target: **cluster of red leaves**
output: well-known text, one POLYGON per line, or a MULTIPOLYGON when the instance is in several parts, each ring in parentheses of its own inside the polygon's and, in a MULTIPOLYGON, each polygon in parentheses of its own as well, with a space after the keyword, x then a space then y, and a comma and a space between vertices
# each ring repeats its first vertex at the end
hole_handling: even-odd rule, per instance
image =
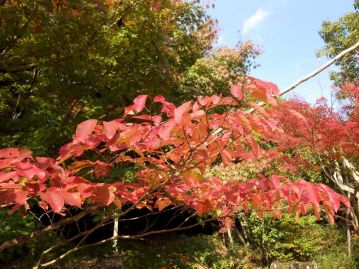
POLYGON ((248 84, 243 87, 233 86, 231 90, 233 97, 198 97, 196 101, 189 101, 177 107, 160 96, 156 96, 149 107, 146 95, 137 96, 132 106, 126 107, 124 117, 108 122, 91 119, 79 124, 72 141, 61 148, 57 160, 46 158, 34 158, 29 150, 17 149, 1 149, 0 154, 0 204, 14 204, 12 212, 23 206, 28 207, 27 199, 39 200, 39 205, 45 208, 49 206, 55 213, 66 213, 66 205, 81 207, 91 204, 99 204, 107 206, 113 203, 119 207, 129 202, 139 207, 156 208, 160 210, 172 204, 182 204, 194 209, 199 215, 214 214, 226 223, 236 211, 254 209, 260 216, 266 211, 279 218, 284 210, 297 216, 305 214, 311 206, 318 218, 322 204, 331 222, 341 203, 349 207, 348 200, 322 184, 312 184, 302 180, 292 182, 282 176, 262 177, 244 182, 234 179, 225 183, 215 177, 205 179, 202 175, 206 168, 216 162, 222 161, 226 165, 230 165, 233 161, 250 160, 266 157, 274 158, 280 156, 277 149, 265 149, 259 142, 277 142, 279 150, 288 146, 283 139, 286 130, 278 123, 279 113, 275 116, 254 103, 250 103, 258 112, 250 114, 240 109, 244 91, 249 91, 249 95, 278 107, 275 101, 275 95, 279 93, 276 85, 249 77, 248 84), (124 164, 138 167, 134 182, 130 183, 124 178, 120 178, 109 184, 92 182, 85 176, 92 173, 99 180, 111 174, 111 170, 124 164), (100 156, 101 160, 86 157, 90 152, 100 156), (159 112, 152 115, 147 107, 159 112))
POLYGON ((62 168, 54 159, 50 158, 40 157, 34 158, 30 150, 13 148, 0 149, 0 198, 1 204, 13 204, 10 214, 23 206, 28 209, 28 198, 39 198, 39 205, 46 209, 50 206, 54 212, 59 213, 64 209, 64 205, 67 204, 81 208, 83 202, 87 199, 101 204, 108 205, 114 201, 114 186, 102 183, 93 183, 81 177, 75 175, 69 171, 62 168))
POLYGON ((359 143, 359 87, 351 84, 347 84, 340 88, 337 94, 342 97, 344 104, 339 111, 335 111, 333 107, 328 106, 326 100, 319 100, 316 105, 312 106, 310 104, 297 100, 284 101, 267 113, 276 121, 278 126, 284 131, 282 135, 276 134, 271 138, 280 146, 276 149, 282 152, 299 146, 308 150, 308 152, 321 154, 325 153, 328 157, 338 159, 342 157, 351 158, 358 155, 359 143))

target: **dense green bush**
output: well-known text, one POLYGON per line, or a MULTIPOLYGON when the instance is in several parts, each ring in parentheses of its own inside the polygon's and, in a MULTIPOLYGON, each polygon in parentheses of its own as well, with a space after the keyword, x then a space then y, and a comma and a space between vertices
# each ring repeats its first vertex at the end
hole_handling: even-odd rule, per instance
POLYGON ((326 227, 322 227, 318 224, 313 216, 306 216, 301 218, 296 221, 290 215, 284 215, 281 220, 270 218, 268 215, 264 220, 260 220, 254 213, 248 217, 246 221, 249 226, 252 237, 253 243, 259 246, 263 254, 269 261, 273 260, 286 261, 296 260, 297 261, 307 261, 312 259, 323 247, 323 239, 326 233, 326 227))
POLYGON ((273 261, 316 261, 323 269, 340 268, 350 269, 353 268, 359 268, 359 242, 358 237, 353 237, 352 248, 352 256, 348 257, 345 229, 342 224, 336 225, 330 225, 323 221, 318 221, 312 216, 308 216, 302 217, 297 220, 288 215, 284 215, 281 219, 274 219, 266 215, 264 220, 260 220, 254 213, 249 216, 239 215, 239 219, 241 220, 239 234, 242 238, 247 234, 246 238, 249 244, 253 248, 257 248, 260 252, 262 263, 268 265, 273 261))
POLYGON ((356 235, 352 240, 352 253, 351 257, 348 256, 347 249, 347 244, 345 235, 343 231, 339 229, 332 228, 326 233, 327 241, 321 251, 314 257, 315 261, 319 264, 321 269, 330 269, 334 268, 343 269, 348 269, 359 268, 359 239, 356 235))

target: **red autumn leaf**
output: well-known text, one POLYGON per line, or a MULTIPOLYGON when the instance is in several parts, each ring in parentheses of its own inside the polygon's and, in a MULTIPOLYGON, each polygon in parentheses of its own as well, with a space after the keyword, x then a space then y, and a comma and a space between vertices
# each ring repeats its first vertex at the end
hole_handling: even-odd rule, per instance
POLYGON ((224 97, 223 99, 222 97, 218 103, 218 105, 225 105, 232 106, 237 104, 237 102, 231 97, 224 97))
POLYGON ((0 149, 0 158, 18 158, 19 156, 19 149, 17 148, 3 148, 5 149, 0 149))
POLYGON ((160 125, 158 128, 158 134, 162 139, 167 140, 170 136, 171 132, 175 125, 175 123, 173 119, 170 119, 169 121, 164 124, 160 125))
POLYGON ((192 113, 191 112, 191 116, 190 114, 192 120, 199 119, 205 116, 206 112, 205 114, 204 110, 197 110, 196 112, 192 113))
POLYGON ((155 203, 154 208, 158 208, 159 210, 160 211, 161 211, 168 206, 172 204, 171 200, 166 197, 162 197, 164 198, 158 198, 155 203))
POLYGON ((104 184, 99 184, 95 186, 94 187, 94 191, 95 199, 100 203, 104 205, 109 205, 113 202, 115 198, 115 194, 114 193, 116 189, 115 187, 110 185, 104 184))
POLYGON ((161 2, 159 1, 154 1, 151 6, 152 8, 156 9, 160 9, 161 7, 161 2))
POLYGON ((15 166, 16 168, 17 173, 21 176, 26 178, 31 179, 38 173, 38 168, 32 164, 27 162, 17 162, 15 166))
POLYGON ((224 166, 226 166, 230 165, 230 164, 232 161, 232 156, 230 152, 226 149, 225 149, 220 152, 220 153, 224 166))
POLYGON ((73 172, 78 172, 85 168, 87 168, 87 167, 92 165, 93 163, 93 162, 86 160, 82 161, 75 161, 71 163, 68 167, 69 170, 73 172))
POLYGON ((15 197, 14 199, 14 203, 18 205, 24 205, 26 209, 27 208, 29 207, 27 201, 27 200, 29 193, 26 191, 19 190, 14 192, 15 197))
POLYGON ((139 95, 139 96, 135 98, 133 102, 134 102, 134 110, 138 113, 142 111, 145 106, 145 105, 148 95, 139 95))
POLYGON ((27 158, 31 158, 32 156, 32 151, 28 150, 29 149, 19 148, 19 156, 20 160, 26 159, 27 158))
POLYGON ((53 189, 49 189, 45 192, 43 192, 39 194, 42 200, 48 203, 55 213, 60 213, 64 206, 64 198, 57 192, 58 191, 53 189))
POLYGON ((103 123, 104 129, 104 135, 105 135, 107 139, 111 140, 116 133, 118 129, 121 124, 122 120, 115 120, 108 122, 104 121, 103 123))
POLYGON ((184 116, 190 109, 191 103, 193 102, 189 101, 185 103, 178 107, 174 110, 174 119, 177 124, 181 124, 184 116))
POLYGON ((82 204, 83 200, 82 202, 81 196, 79 192, 68 192, 64 190, 63 190, 56 192, 61 196, 62 196, 65 202, 70 205, 75 206, 79 208, 81 208, 82 204))
POLYGON ((306 127, 305 131, 308 131, 310 127, 308 121, 306 117, 300 113, 294 110, 290 109, 288 109, 287 112, 295 117, 296 119, 297 120, 301 122, 302 123, 297 125, 303 127, 304 126, 306 127))
POLYGON ((110 170, 111 165, 108 163, 97 161, 93 164, 95 165, 94 169, 94 173, 96 178, 100 178, 108 175, 108 174, 110 170))
POLYGON ((32 152, 30 150, 21 148, 3 148, 5 149, 0 149, 0 160, 1 158, 10 159, 15 159, 18 161, 20 161, 24 159, 29 158, 32 156, 32 152))
POLYGON ((147 114, 142 115, 134 116, 131 118, 143 120, 145 122, 153 121, 152 120, 152 116, 147 114))
POLYGON ((175 150, 171 150, 168 154, 168 158, 175 163, 179 163, 183 157, 182 158, 181 153, 179 149, 173 149, 175 150))
POLYGON ((280 186, 280 178, 278 176, 274 175, 270 178, 270 179, 272 186, 273 189, 278 189, 280 186))
POLYGON ((201 217, 202 216, 207 212, 207 209, 203 203, 196 201, 194 201, 191 205, 198 215, 199 216, 201 217))
POLYGON ((157 95, 159 96, 155 96, 153 99, 153 102, 157 102, 161 103, 165 102, 165 98, 161 95, 157 95))
POLYGON ((155 126, 157 126, 161 123, 162 117, 158 115, 154 115, 153 117, 152 115, 152 120, 155 126))
POLYGON ((231 86, 231 94, 239 100, 242 100, 243 98, 243 94, 240 88, 237 84, 235 84, 231 86))
POLYGON ((161 111, 162 113, 166 113, 168 115, 166 116, 172 117, 175 109, 176 108, 175 105, 169 102, 167 102, 163 96, 159 95, 159 96, 154 97, 153 102, 156 103, 160 103, 162 104, 161 111))
POLYGON ((302 195, 306 195, 305 196, 313 206, 319 206, 321 200, 319 196, 318 190, 316 187, 316 185, 310 183, 303 180, 301 180, 296 182, 295 182, 297 186, 299 186, 302 192, 302 195))
POLYGON ((279 93, 279 89, 277 85, 271 82, 269 82, 253 78, 254 77, 249 77, 251 84, 250 84, 252 92, 252 96, 259 99, 263 101, 267 101, 273 97, 278 95, 279 93))
POLYGON ((85 182, 77 184, 77 189, 79 192, 82 198, 83 199, 84 199, 88 198, 92 196, 94 192, 94 186, 92 184, 85 182))
POLYGON ((88 137, 95 129, 96 123, 97 125, 97 120, 93 119, 90 119, 79 124, 76 131, 74 138, 74 142, 78 142, 77 141, 84 143, 88 137))
POLYGON ((16 171, 12 171, 8 172, 0 173, 0 183, 3 182, 5 182, 11 179, 16 179, 16 180, 18 179, 18 175, 17 175, 16 171))
POLYGON ((339 209, 341 203, 342 203, 348 208, 350 208, 350 202, 347 198, 336 193, 330 188, 327 186, 323 184, 319 184, 319 185, 324 192, 326 196, 326 200, 332 204, 332 207, 335 212, 339 209))
POLYGON ((192 170, 193 171, 188 171, 182 174, 183 180, 186 184, 188 184, 192 186, 204 181, 204 179, 201 174, 197 172, 192 170))
POLYGON ((39 168, 40 169, 44 170, 54 165, 55 164, 55 160, 51 158, 41 157, 36 157, 36 161, 37 165, 39 168))

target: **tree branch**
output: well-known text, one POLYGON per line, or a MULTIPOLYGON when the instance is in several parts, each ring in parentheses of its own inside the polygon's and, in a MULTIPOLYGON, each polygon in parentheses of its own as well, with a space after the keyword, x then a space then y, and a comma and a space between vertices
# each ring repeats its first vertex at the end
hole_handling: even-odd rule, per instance
MULTIPOLYGON (((208 222, 216 220, 215 218, 209 218, 211 219, 204 220, 200 222, 195 223, 195 224, 183 227, 176 227, 176 228, 160 230, 145 232, 141 234, 135 235, 120 235, 116 237, 123 240, 128 240, 143 239, 143 237, 147 237, 151 235, 159 234, 168 233, 186 230, 190 229, 208 222)), ((111 237, 95 243, 81 246, 77 246, 67 252, 56 258, 48 262, 41 264, 37 265, 39 266, 33 268, 40 268, 49 266, 61 260, 68 255, 82 249, 98 245, 100 245, 113 240, 116 238, 112 237, 111 237)))
POLYGON ((35 231, 28 235, 17 238, 3 242, 0 246, 0 253, 1 253, 5 250, 15 246, 21 245, 32 239, 33 239, 41 235, 57 229, 58 228, 67 224, 73 223, 78 221, 87 215, 88 214, 97 211, 99 207, 97 206, 93 206, 72 217, 67 218, 60 221, 52 224, 40 230, 35 231))
MULTIPOLYGON (((294 83, 290 86, 286 88, 282 91, 280 92, 279 96, 282 96, 287 93, 291 91, 297 87, 304 82, 312 78, 323 71, 337 61, 347 54, 359 48, 359 40, 357 43, 345 50, 340 53, 332 59, 311 73, 301 78, 294 83)), ((255 110, 256 109, 252 108, 245 112, 245 114, 249 114, 255 111, 255 110)), ((259 106, 263 106, 267 103, 263 102, 258 103, 259 106)))

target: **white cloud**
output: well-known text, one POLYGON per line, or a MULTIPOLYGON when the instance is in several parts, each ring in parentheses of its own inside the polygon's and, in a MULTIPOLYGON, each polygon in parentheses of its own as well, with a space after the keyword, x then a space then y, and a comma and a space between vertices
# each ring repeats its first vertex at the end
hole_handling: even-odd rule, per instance
POLYGON ((259 8, 256 13, 245 20, 243 24, 243 29, 242 31, 244 35, 254 28, 266 18, 269 14, 269 12, 261 8, 259 8))

